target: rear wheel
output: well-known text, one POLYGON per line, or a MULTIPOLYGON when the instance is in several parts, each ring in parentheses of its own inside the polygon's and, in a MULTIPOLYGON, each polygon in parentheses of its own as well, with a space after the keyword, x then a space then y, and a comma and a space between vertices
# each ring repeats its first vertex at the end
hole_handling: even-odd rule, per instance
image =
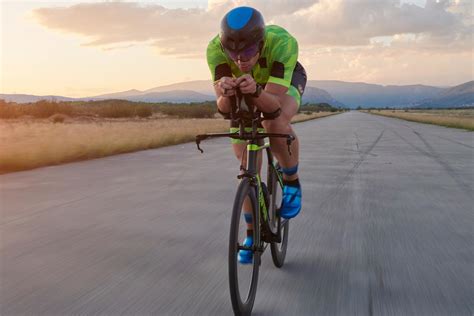
POLYGON ((260 235, 258 207, 255 189, 250 183, 249 179, 243 179, 238 188, 234 203, 230 231, 228 260, 229 262, 229 274, 230 292, 233 310, 236 315, 250 315, 255 300, 258 278, 260 262, 260 252, 256 251, 256 247, 260 245, 260 235), (245 247, 243 243, 246 236, 247 229, 247 225, 244 218, 244 213, 243 206, 246 199, 250 200, 252 207, 253 247, 245 247), (241 264, 238 260, 238 256, 239 250, 253 251, 253 261, 249 264, 241 264))
POLYGON ((281 225, 281 242, 271 242, 271 252, 274 265, 279 268, 283 266, 286 255, 289 231, 289 221, 284 219, 280 218, 279 211, 282 199, 282 185, 278 180, 282 175, 280 166, 277 163, 276 166, 269 165, 268 176, 269 191, 270 197, 269 215, 271 228, 274 233, 278 233, 278 226, 281 225))

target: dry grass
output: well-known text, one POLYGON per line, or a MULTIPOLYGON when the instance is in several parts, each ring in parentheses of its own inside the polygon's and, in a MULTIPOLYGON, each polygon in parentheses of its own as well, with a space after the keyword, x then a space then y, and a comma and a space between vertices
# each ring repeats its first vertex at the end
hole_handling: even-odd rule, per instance
POLYGON ((136 122, 103 122, 85 123, 75 122, 68 124, 56 124, 45 122, 21 123, 12 123, 4 121, 0 123, 0 173, 36 168, 42 166, 100 157, 175 144, 193 140, 196 134, 223 131, 228 125, 227 121, 212 119, 161 119, 152 121, 136 122))
POLYGON ((363 111, 383 116, 399 118, 410 121, 425 123, 449 127, 464 129, 474 131, 474 109, 461 109, 459 110, 379 110, 363 111))
POLYGON ((343 112, 322 112, 314 113, 314 112, 310 114, 301 113, 297 114, 292 120, 292 123, 295 123, 302 122, 318 118, 334 115, 342 113, 343 112))
MULTIPOLYGON (((229 122, 221 119, 186 119, 158 118, 154 119, 130 120, 121 119, 93 121, 65 118, 65 123, 55 123, 51 120, 22 119, 0 121, 0 173, 31 169, 38 167, 107 156, 117 154, 177 144, 194 140, 196 134, 227 131, 229 122)), ((298 121, 306 120, 329 115, 335 113, 316 113, 311 115, 300 114, 294 118, 298 121)))

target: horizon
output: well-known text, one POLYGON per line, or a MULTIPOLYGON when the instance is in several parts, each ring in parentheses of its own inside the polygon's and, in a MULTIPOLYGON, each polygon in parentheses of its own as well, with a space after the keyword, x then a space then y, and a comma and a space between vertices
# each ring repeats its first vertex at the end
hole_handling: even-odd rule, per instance
MULTIPOLYGON (((95 95, 78 96, 73 97, 66 95, 56 95, 50 94, 36 95, 25 93, 0 93, 4 95, 31 95, 41 97, 41 96, 48 97, 56 97, 83 98, 97 97, 103 95, 113 94, 118 93, 130 91, 134 91, 143 92, 147 90, 186 83, 202 81, 206 81, 206 79, 194 79, 196 80, 191 80, 171 83, 152 87, 141 90, 133 88, 125 90, 117 91, 112 91, 101 94, 95 95)), ((376 85, 384 87, 391 87, 420 86, 434 87, 436 88, 447 89, 467 83, 474 80, 467 81, 455 85, 449 86, 439 86, 420 84, 405 84, 401 85, 383 84, 364 82, 356 82, 339 80, 331 79, 321 79, 323 80, 315 79, 308 79, 308 82, 313 81, 334 81, 347 83, 352 84, 361 84, 376 85)), ((199 93, 204 93, 202 92, 193 90, 185 89, 174 89, 177 91, 193 91, 199 93)), ((168 91, 173 91, 172 89, 168 91)), ((209 78, 209 82, 211 81, 209 78)))
POLYGON ((142 91, 161 86, 197 80, 211 80, 205 57, 205 48, 210 39, 217 34, 221 16, 234 6, 245 4, 257 7, 265 17, 267 24, 277 24, 284 27, 297 38, 300 48, 299 59, 308 71, 308 80, 328 80, 394 86, 419 85, 442 87, 451 87, 473 80, 472 45, 470 31, 473 27, 469 1, 461 0, 451 1, 417 0, 362 2, 355 5, 353 1, 305 1, 289 4, 284 1, 276 2, 271 6, 261 0, 228 2, 223 0, 199 1, 171 1, 108 2, 86 1, 25 2, 1 1, 2 30, 1 53, 2 70, 0 94, 54 95, 75 98, 87 97, 136 89, 142 91), (320 31, 309 35, 304 32, 310 27, 320 31), (110 14, 104 20, 104 13, 110 14), (125 20, 128 27, 122 27, 125 20), (183 26, 185 20, 190 22, 183 26))

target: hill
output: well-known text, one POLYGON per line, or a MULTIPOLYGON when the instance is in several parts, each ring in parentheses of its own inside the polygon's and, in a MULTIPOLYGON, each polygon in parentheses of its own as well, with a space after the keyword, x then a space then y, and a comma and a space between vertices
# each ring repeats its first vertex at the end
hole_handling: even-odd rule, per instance
POLYGON ((408 107, 421 100, 431 98, 440 93, 443 89, 438 87, 419 85, 411 85, 399 86, 391 85, 387 86, 357 82, 348 82, 332 80, 309 80, 308 85, 312 87, 317 87, 326 90, 335 99, 343 103, 349 107, 354 108, 359 106, 366 107, 408 107))
POLYGON ((470 81, 465 83, 464 83, 444 90, 435 97, 431 99, 420 102, 417 107, 426 108, 436 108, 457 107, 461 107, 474 106, 474 81, 470 81))
POLYGON ((336 107, 345 107, 345 105, 336 100, 326 91, 322 89, 307 86, 306 88, 302 98, 302 104, 310 103, 313 104, 322 103, 326 103, 336 107))
MULTIPOLYGON (((155 87, 144 91, 132 90, 106 95, 95 96, 94 98, 102 98, 106 97, 115 98, 121 98, 133 101, 156 102, 194 102, 214 100, 214 89, 210 80, 196 80, 155 87), (196 99, 193 101, 191 92, 195 92, 196 99), (177 93, 175 97, 171 93, 171 92, 177 93)), ((313 87, 307 87, 303 97, 302 103, 327 103, 335 106, 344 107, 344 104, 336 100, 325 90, 313 87)))
MULTIPOLYGON (((360 82, 348 82, 332 80, 309 80, 301 103, 327 103, 337 107, 355 108, 359 106, 380 108, 385 107, 434 107, 438 108, 474 105, 474 80, 454 87, 444 88, 422 85, 406 85, 402 86, 392 85, 385 86, 360 82)), ((0 94, 0 98, 10 102, 24 103, 35 102, 41 99, 63 101, 82 101, 112 99, 146 102, 157 102, 186 103, 209 101, 215 100, 213 87, 210 80, 197 80, 156 87, 142 91, 134 89, 125 91, 82 98, 71 98, 60 96, 39 96, 19 94, 0 94)))
POLYGON ((6 102, 27 103, 31 103, 36 102, 41 100, 54 101, 72 101, 76 100, 75 98, 71 98, 60 96, 50 95, 44 96, 40 96, 24 94, 0 94, 0 99, 2 99, 6 101, 6 102))

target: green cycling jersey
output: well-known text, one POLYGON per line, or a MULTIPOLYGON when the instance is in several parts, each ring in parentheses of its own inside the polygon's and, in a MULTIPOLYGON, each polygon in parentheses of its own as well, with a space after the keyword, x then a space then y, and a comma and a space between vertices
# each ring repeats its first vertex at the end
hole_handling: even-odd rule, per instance
MULTIPOLYGON (((252 69, 251 73, 256 82, 262 85, 269 83, 281 85, 288 88, 287 94, 293 96, 299 105, 301 100, 300 94, 296 88, 291 85, 292 76, 298 59, 298 44, 295 38, 282 27, 274 25, 265 26, 264 44, 258 61, 252 69)), ((237 66, 224 51, 221 46, 219 37, 218 35, 209 42, 207 49, 207 60, 211 75, 214 82, 220 79, 224 75, 219 70, 221 65, 226 64, 230 66, 233 77, 241 77, 243 74, 237 66)))

